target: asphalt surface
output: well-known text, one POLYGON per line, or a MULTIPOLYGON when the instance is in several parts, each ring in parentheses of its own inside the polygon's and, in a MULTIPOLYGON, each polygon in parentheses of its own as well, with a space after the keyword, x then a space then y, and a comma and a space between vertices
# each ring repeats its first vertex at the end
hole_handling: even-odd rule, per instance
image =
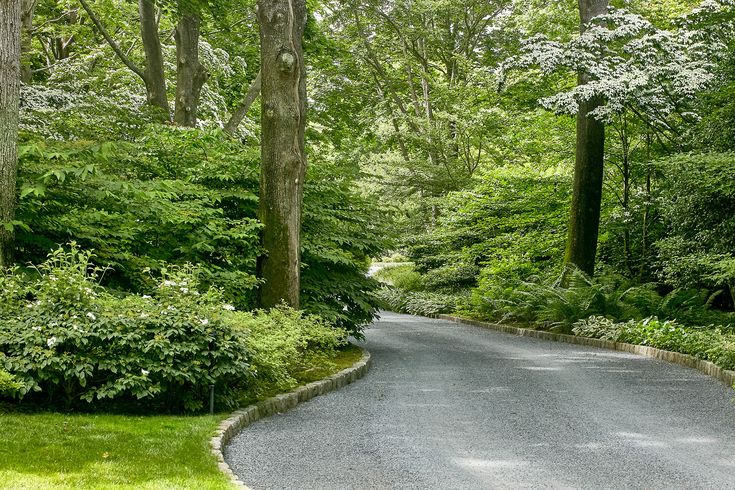
POLYGON ((635 355, 521 337, 443 321, 387 313, 366 332, 366 346, 374 359, 369 376, 339 391, 316 398, 287 413, 259 421, 239 434, 225 450, 226 460, 245 483, 253 489, 397 489, 638 488, 735 489, 735 390, 694 370, 635 355))

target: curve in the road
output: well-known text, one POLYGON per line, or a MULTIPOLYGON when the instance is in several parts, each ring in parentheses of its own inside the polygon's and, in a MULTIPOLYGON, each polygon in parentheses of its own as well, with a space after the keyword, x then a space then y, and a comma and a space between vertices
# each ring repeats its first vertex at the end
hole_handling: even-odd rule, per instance
POLYGON ((387 313, 366 332, 367 348, 374 358, 371 373, 361 382, 306 403, 287 413, 259 421, 236 436, 224 452, 232 469, 253 489, 409 489, 584 488, 691 488, 735 489, 735 391, 694 370, 635 355, 515 336, 443 321, 387 313))

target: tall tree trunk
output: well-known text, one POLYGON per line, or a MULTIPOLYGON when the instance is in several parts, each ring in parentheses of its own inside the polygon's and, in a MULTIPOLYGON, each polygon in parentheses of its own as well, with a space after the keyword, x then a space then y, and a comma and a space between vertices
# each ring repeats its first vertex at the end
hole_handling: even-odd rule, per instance
POLYGON ((30 57, 32 38, 33 20, 35 9, 37 4, 37 0, 22 0, 22 13, 21 22, 22 26, 21 41, 21 79, 23 83, 30 84, 32 80, 32 70, 30 57))
MULTIPOLYGON (((599 97, 580 103, 577 119, 577 143, 573 195, 565 260, 566 264, 572 264, 589 275, 593 275, 594 271, 599 229, 603 180, 603 173, 605 133, 605 125, 588 114, 604 103, 599 97)), ((579 0, 582 33, 586 30, 587 26, 595 17, 607 13, 608 0, 579 0)), ((589 81, 588 74, 580 73, 578 82, 581 86, 589 81)))
MULTIPOLYGON (((199 100, 202 88, 210 75, 199 61, 199 43, 201 16, 189 6, 184 5, 181 9, 180 18, 175 31, 175 38, 177 54, 177 80, 174 116, 174 122, 180 126, 195 127, 197 122, 197 115, 199 100)), ((180 6, 186 3, 181 1, 180 6)))
POLYGON ((302 41, 306 18, 306 0, 259 0, 258 7, 261 46, 262 106, 261 173, 259 218, 264 225, 263 244, 267 254, 259 262, 260 277, 265 281, 260 290, 260 305, 266 308, 278 305, 282 301, 298 309, 300 286, 300 235, 303 188, 306 165, 304 138, 306 115, 306 74, 303 56, 302 41))
POLYGON ((148 104, 162 110, 166 120, 170 119, 170 109, 168 101, 162 49, 158 29, 158 20, 156 14, 155 0, 139 0, 140 30, 146 60, 144 81, 146 86, 148 104))
POLYGON ((15 215, 16 193, 18 119, 19 119, 21 32, 22 0, 0 0, 0 266, 6 267, 12 263, 12 254, 13 240, 12 223, 15 215))

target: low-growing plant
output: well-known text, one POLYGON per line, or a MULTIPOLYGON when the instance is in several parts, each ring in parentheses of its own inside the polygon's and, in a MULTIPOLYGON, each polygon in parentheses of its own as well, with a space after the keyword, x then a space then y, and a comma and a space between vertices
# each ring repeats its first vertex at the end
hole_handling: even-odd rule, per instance
POLYGON ((451 313, 457 309, 458 299, 454 296, 437 293, 404 291, 396 288, 384 287, 377 292, 382 308, 391 311, 416 315, 433 317, 440 314, 451 313))
POLYGON ((735 335, 731 330, 716 326, 702 327, 686 327, 673 320, 660 320, 654 316, 640 320, 630 320, 626 322, 615 322, 607 318, 599 316, 592 316, 586 319, 576 322, 572 330, 575 335, 640 345, 645 345, 661 349, 690 355, 697 358, 710 361, 725 369, 735 369, 735 335))
POLYGON ((348 331, 338 328, 334 328, 318 317, 281 306, 268 312, 236 313, 234 319, 239 326, 248 332, 246 343, 251 354, 251 378, 248 396, 257 398, 272 391, 286 391, 297 385, 295 374, 317 365, 323 367, 335 356, 336 350, 347 342, 348 331))

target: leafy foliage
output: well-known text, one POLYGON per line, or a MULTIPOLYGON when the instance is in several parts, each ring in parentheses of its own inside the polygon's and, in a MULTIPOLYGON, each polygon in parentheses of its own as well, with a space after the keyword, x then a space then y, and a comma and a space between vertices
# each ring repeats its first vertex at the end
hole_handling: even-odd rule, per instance
POLYGON ((333 328, 321 318, 285 308, 271 310, 270 313, 242 314, 237 322, 247 328, 249 335, 246 343, 252 356, 251 365, 252 383, 248 394, 252 399, 274 391, 287 391, 297 385, 295 374, 316 365, 325 366, 334 355, 337 348, 346 344, 347 334, 346 330, 333 328))
POLYGON ((633 320, 623 323, 616 323, 604 317, 594 316, 574 324, 573 333, 577 335, 640 345, 645 345, 661 349, 690 355, 699 359, 708 360, 725 369, 735 370, 735 335, 732 330, 725 330, 721 328, 699 328, 685 327, 672 320, 662 321, 655 317, 646 318, 642 320, 633 320))
MULTIPOLYGON (((108 399, 121 403, 147 399, 150 408, 159 407, 168 411, 199 410, 208 394, 210 385, 214 385, 225 403, 242 384, 248 369, 248 353, 245 343, 245 332, 230 319, 220 291, 211 288, 200 294, 198 280, 193 270, 184 268, 164 272, 153 297, 130 295, 118 299, 97 285, 95 278, 101 271, 89 265, 90 254, 73 245, 69 252, 58 248, 38 269, 38 277, 3 292, 3 299, 17 304, 21 292, 21 303, 14 309, 4 309, 0 324, 0 355, 2 365, 23 384, 18 394, 30 398, 46 397, 49 402, 61 402, 68 408, 94 402, 103 406, 108 399)), ((14 281, 17 276, 6 276, 5 281, 14 281)))

